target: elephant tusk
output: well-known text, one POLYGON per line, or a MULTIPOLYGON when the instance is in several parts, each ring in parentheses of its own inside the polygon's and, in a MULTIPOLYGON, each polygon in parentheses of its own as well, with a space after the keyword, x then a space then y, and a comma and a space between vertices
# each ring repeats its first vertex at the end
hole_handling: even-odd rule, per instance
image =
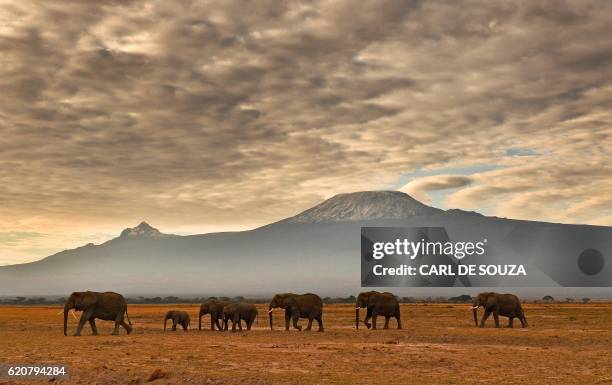
POLYGON ((359 307, 354 308, 357 310, 358 310, 361 308, 359 307))
POLYGON ((472 309, 478 309, 478 306, 473 306, 472 309))
POLYGON ((273 309, 270 309, 268 312, 269 314, 273 312, 273 309))
POLYGON ((77 316, 75 315, 74 310, 71 310, 71 313, 75 320, 78 320, 77 316))
POLYGON ((61 310, 57 313, 55 314, 59 315, 63 313, 63 310, 61 310))

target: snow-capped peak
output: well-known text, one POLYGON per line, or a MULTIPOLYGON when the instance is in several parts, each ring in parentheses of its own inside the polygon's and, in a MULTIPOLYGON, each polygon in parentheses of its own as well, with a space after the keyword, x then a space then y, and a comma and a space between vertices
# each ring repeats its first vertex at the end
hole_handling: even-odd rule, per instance
POLYGON ((143 221, 138 226, 131 228, 127 228, 122 231, 120 237, 126 237, 147 236, 149 237, 162 236, 166 235, 162 233, 157 229, 151 226, 147 223, 143 221))
POLYGON ((359 192, 336 195, 326 201, 282 222, 295 223, 312 223, 346 221, 354 221, 378 219, 400 219, 427 215, 442 214, 443 210, 428 206, 416 200, 407 194, 397 191, 364 191, 359 192))

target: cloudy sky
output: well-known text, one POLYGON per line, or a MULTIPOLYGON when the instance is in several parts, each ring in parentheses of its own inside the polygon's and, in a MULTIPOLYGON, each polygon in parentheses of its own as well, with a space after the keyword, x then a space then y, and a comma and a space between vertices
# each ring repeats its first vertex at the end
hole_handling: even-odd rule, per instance
POLYGON ((501 216, 562 222, 612 225, 612 2, 526 2, 286 1, 231 2, 225 1, 50 2, 0 1, 0 264, 31 261, 60 250, 107 239, 144 219, 164 231, 184 234, 255 227, 292 215, 338 193, 362 190, 400 189, 427 203, 444 208, 456 207, 501 216))

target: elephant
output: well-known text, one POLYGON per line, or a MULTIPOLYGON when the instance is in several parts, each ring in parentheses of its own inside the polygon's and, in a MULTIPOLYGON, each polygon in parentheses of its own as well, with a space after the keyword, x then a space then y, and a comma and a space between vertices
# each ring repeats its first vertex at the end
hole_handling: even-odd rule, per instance
POLYGON ((223 307, 223 312, 222 317, 224 324, 224 330, 227 331, 228 329, 228 321, 232 319, 232 332, 236 332, 236 327, 237 325, 241 331, 242 329, 241 321, 244 320, 247 326, 247 330, 250 331, 253 324, 258 315, 258 311, 255 306, 255 305, 247 303, 231 303, 223 307))
POLYGON ((491 292, 485 292, 480 294, 474 299, 473 308, 472 306, 475 325, 483 328, 486 321, 491 312, 493 314, 496 327, 499 328, 499 315, 504 316, 509 318, 508 328, 513 328, 513 319, 518 317, 521 322, 521 326, 524 328, 528 326, 521 304, 517 296, 510 294, 502 294, 491 292), (478 326, 477 311, 481 305, 484 309, 484 314, 480 323, 478 326))
POLYGON ((364 322, 368 329, 372 327, 373 330, 376 330, 376 324, 377 316, 384 316, 385 320, 384 329, 388 329, 389 319, 392 317, 396 318, 397 322, 397 329, 402 329, 399 302, 397 298, 394 294, 387 292, 370 291, 359 293, 356 303, 355 314, 356 329, 359 329, 359 312, 361 308, 366 308, 367 312, 364 322), (372 325, 368 322, 371 317, 372 321, 372 325))
POLYGON ((175 310, 171 310, 166 313, 164 320, 164 333, 166 330, 166 323, 168 319, 171 319, 173 323, 172 326, 172 331, 176 331, 177 324, 180 324, 183 328, 184 332, 188 330, 190 322, 190 317, 188 313, 184 311, 175 310))
POLYGON ((285 330, 288 331, 290 322, 292 319, 294 328, 300 331, 303 329, 298 323, 299 318, 306 318, 309 320, 308 325, 305 330, 311 330, 313 320, 316 319, 319 325, 319 333, 324 331, 322 319, 323 307, 323 303, 321 299, 318 295, 310 293, 302 294, 285 293, 283 294, 276 294, 271 301, 269 307, 269 315, 270 329, 273 330, 273 321, 272 312, 274 308, 283 308, 285 311, 285 330))
POLYGON ((211 314, 211 330, 215 331, 215 324, 219 330, 222 332, 223 328, 219 320, 223 319, 222 318, 223 307, 231 303, 226 301, 221 301, 215 298, 210 298, 201 305, 199 313, 199 325, 198 329, 202 331, 202 317, 207 314, 211 314))
POLYGON ((127 310, 127 304, 125 299, 122 295, 112 292, 98 292, 87 291, 83 292, 72 292, 66 302, 64 308, 64 335, 67 335, 67 325, 68 311, 72 309, 83 312, 82 313, 74 336, 80 336, 83 326, 88 321, 91 327, 93 335, 97 335, 97 328, 95 323, 95 319, 114 321, 115 325, 112 335, 119 335, 119 325, 124 327, 129 335, 132 331, 131 322, 127 310), (126 316, 129 324, 125 323, 124 316, 126 316))

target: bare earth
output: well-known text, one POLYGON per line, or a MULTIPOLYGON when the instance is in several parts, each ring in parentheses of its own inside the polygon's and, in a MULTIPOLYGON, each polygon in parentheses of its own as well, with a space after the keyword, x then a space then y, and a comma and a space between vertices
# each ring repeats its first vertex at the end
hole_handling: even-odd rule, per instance
MULTIPOLYGON (((479 383, 564 384, 612 384, 612 304, 525 305, 530 328, 494 329, 492 317, 484 330, 474 327, 469 305, 402 305, 403 330, 354 330, 354 307, 350 305, 325 305, 324 310, 325 333, 284 331, 283 311, 275 310, 275 331, 268 330, 267 305, 259 305, 261 319, 253 332, 223 333, 210 331, 208 316, 203 323, 207 330, 199 332, 197 328, 198 304, 192 305, 129 305, 129 313, 135 329, 133 335, 110 336, 113 323, 97 320, 100 336, 89 336, 90 330, 87 323, 82 337, 64 337, 62 333, 62 316, 57 314, 61 307, 0 307, 0 363, 43 364, 68 364, 71 380, 58 380, 53 383, 98 384, 145 384, 157 368, 160 378, 152 379, 153 384, 469 384, 479 383), (192 315, 192 331, 163 332, 163 316, 168 309, 185 309, 192 315)), ((13 382, 0 380, 2 384, 43 383, 32 380, 13 382)), ((70 316, 69 334, 73 334, 77 322, 70 316)), ((507 318, 500 318, 505 326, 507 318)))

